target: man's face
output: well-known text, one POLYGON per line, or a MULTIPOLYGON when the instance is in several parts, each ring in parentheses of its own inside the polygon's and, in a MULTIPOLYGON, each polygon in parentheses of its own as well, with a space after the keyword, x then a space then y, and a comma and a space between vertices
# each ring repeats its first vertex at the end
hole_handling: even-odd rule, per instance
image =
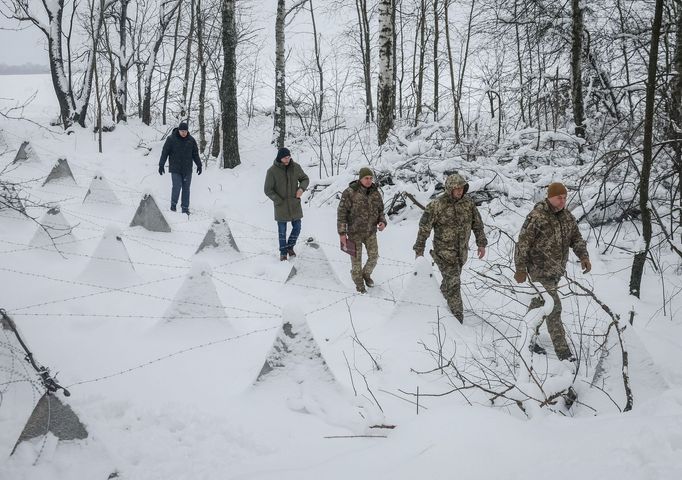
POLYGON ((289 155, 281 158, 281 163, 286 166, 287 165, 288 165, 291 159, 291 156, 289 155))
POLYGON ((188 130, 178 130, 178 134, 179 133, 181 137, 185 138, 188 134, 188 130))
POLYGON ((548 200, 552 207, 557 211, 559 211, 565 208, 567 200, 567 195, 565 194, 561 194, 563 195, 559 195, 551 197, 548 200))
POLYGON ((464 187, 456 187, 452 189, 452 194, 451 192, 452 197, 456 200, 461 199, 464 193, 464 187))
POLYGON ((368 188, 372 185, 373 179, 374 178, 370 175, 366 176, 365 176, 360 179, 360 182, 363 187, 368 188))

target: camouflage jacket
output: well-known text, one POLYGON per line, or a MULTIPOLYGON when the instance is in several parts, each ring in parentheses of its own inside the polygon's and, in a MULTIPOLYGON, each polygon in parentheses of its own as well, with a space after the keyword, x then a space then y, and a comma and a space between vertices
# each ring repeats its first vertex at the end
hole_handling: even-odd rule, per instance
POLYGON ((429 237, 433 228, 434 232, 433 244, 435 254, 442 254, 446 258, 450 257, 458 260, 460 265, 464 265, 468 256, 468 246, 472 230, 474 232, 477 246, 482 247, 487 246, 487 240, 484 231, 484 226, 479 212, 471 198, 465 195, 458 200, 453 199, 449 194, 444 194, 428 204, 421 218, 416 241, 413 247, 417 255, 423 255, 426 241, 429 237))
POLYGON ((523 224, 515 250, 515 262, 517 271, 526 272, 533 278, 559 278, 565 273, 565 269, 568 259, 568 251, 570 246, 579 259, 589 258, 586 244, 579 230, 575 217, 565 208, 556 213, 546 199, 535 205, 523 224))
POLYGON ((377 224, 381 222, 387 223, 384 214, 384 203, 380 192, 374 183, 368 188, 363 187, 357 180, 350 183, 348 188, 344 189, 337 211, 337 230, 340 235, 345 234, 349 236, 365 237, 374 233, 377 231, 377 224))

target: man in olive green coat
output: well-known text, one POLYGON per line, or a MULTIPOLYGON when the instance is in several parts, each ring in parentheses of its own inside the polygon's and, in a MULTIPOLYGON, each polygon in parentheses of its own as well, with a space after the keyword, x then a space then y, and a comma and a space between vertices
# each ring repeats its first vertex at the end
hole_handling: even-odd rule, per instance
POLYGON ((337 231, 340 237, 341 244, 345 250, 348 239, 355 243, 355 254, 351 258, 351 275, 358 292, 366 293, 365 285, 373 288, 374 282, 371 276, 379 258, 376 231, 383 231, 387 223, 384 214, 384 203, 380 192, 373 182, 373 174, 371 168, 364 167, 359 170, 359 179, 351 182, 342 195, 337 211, 337 231), (362 249, 363 243, 367 251, 368 260, 363 268, 362 264, 362 249))
POLYGON ((267 171, 264 187, 264 192, 272 201, 274 205, 274 215, 278 225, 280 261, 287 260, 287 256, 292 257, 297 256, 294 250, 301 228, 301 219, 303 215, 301 204, 301 197, 309 184, 309 179, 299 164, 292 161, 289 149, 280 147, 273 165, 267 171), (292 222, 292 230, 287 240, 287 222, 292 222))
MULTIPOLYGON (((547 326, 557 357, 561 360, 567 359, 573 361, 575 358, 570 351, 561 317, 561 302, 558 292, 559 279, 564 275, 570 247, 579 259, 585 274, 592 270, 586 244, 579 230, 575 217, 565 208, 567 199, 567 188, 562 184, 557 182, 549 185, 546 199, 536 204, 523 224, 515 250, 515 278, 518 283, 524 283, 530 274, 531 280, 540 283, 552 299, 554 304, 551 313, 546 317, 547 326)), ((546 354, 544 349, 533 340, 529 348, 536 353, 546 354)), ((543 299, 533 300, 529 309, 536 308, 544 303, 543 299)))
POLYGON ((423 256, 426 242, 433 229, 435 233, 431 254, 443 277, 440 289, 447 301, 449 308, 458 320, 463 323, 463 306, 460 289, 460 280, 461 270, 468 257, 469 241, 472 230, 475 235, 479 259, 485 255, 487 242, 481 217, 472 199, 466 195, 469 185, 460 174, 452 174, 446 180, 444 193, 438 198, 428 204, 420 220, 417 238, 413 248, 417 257, 423 256))

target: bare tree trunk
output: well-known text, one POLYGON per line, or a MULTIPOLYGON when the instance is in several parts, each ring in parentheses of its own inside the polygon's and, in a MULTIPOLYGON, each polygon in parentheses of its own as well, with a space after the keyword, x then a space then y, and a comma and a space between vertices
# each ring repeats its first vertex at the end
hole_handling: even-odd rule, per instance
POLYGON ((356 8, 360 33, 360 42, 359 42, 361 53, 365 91, 365 122, 368 123, 374 120, 371 81, 371 56, 370 42, 369 19, 367 11, 367 0, 356 0, 356 8))
POLYGON ((182 0, 166 0, 161 6, 159 24, 155 40, 145 66, 143 83, 144 87, 142 111, 142 121, 149 126, 151 123, 151 91, 152 87, 153 73, 156 63, 156 58, 164 38, 165 32, 176 11, 177 11, 182 0))
MULTIPOLYGON (((314 46, 315 60, 318 73, 319 85, 319 96, 317 102, 317 110, 316 114, 318 142, 319 172, 320 179, 322 176, 322 169, 324 164, 326 171, 326 166, 324 162, 323 149, 323 142, 322 123, 324 104, 324 78, 321 60, 320 46, 319 44, 313 5, 313 0, 308 0, 310 11, 313 30, 314 46)), ((333 170, 333 162, 331 167, 333 170)))
MULTIPOLYGON (((460 120, 464 126, 463 116, 461 113, 461 107, 460 103, 462 96, 462 92, 468 57, 471 37, 474 13, 476 1, 475 0, 471 0, 471 7, 470 9, 467 27, 467 34, 464 55, 462 61, 459 79, 457 97, 457 103, 456 108, 459 113, 460 120)), ((465 137, 467 133, 465 130, 465 137)))
POLYGON ((236 57, 237 38, 235 0, 223 0, 222 21, 223 66, 223 75, 221 85, 222 133, 222 168, 234 168, 240 164, 240 158, 238 140, 237 98, 236 83, 236 70, 237 66, 236 57))
POLYGON ((167 110, 168 98, 173 77, 173 73, 177 56, 179 27, 181 18, 181 10, 178 9, 173 39, 173 50, 169 66, 164 92, 162 110, 162 124, 167 125, 167 110))
POLYGON ((646 89, 646 96, 643 139, 643 160, 639 188, 639 204, 642 220, 642 231, 643 249, 636 253, 633 260, 629 289, 630 294, 640 298, 641 283, 644 267, 649 251, 652 233, 651 213, 649 209, 649 186, 650 176, 653 160, 653 134, 656 78, 658 57, 658 49, 662 22, 663 0, 656 0, 652 28, 646 89))
POLYGON ((415 116, 415 125, 417 125, 422 112, 422 101, 424 74, 424 66, 426 46, 426 9, 425 0, 421 0, 420 6, 419 25, 418 29, 419 33, 419 65, 417 73, 416 93, 415 116))
POLYGON ((519 0, 514 0, 514 23, 516 42, 516 48, 519 77, 519 103, 521 115, 521 120, 524 125, 526 124, 526 117, 524 105, 524 82, 523 65, 521 43, 519 31, 519 24, 521 20, 518 15, 518 4, 519 0))
POLYGON ((459 127, 459 104, 458 91, 456 87, 456 83, 454 69, 454 62, 452 52, 450 33, 449 14, 449 8, 451 0, 446 0, 444 8, 445 14, 444 18, 445 22, 445 30, 447 47, 449 70, 450 76, 451 92, 453 104, 453 120, 455 141, 458 145, 461 141, 459 127))
POLYGON ((185 59, 185 66, 184 79, 182 93, 182 100, 181 119, 189 120, 189 114, 188 95, 190 71, 191 63, 192 47, 195 23, 195 0, 191 0, 190 7, 190 27, 187 39, 187 49, 185 59))
POLYGON ((384 145, 390 131, 393 127, 394 116, 393 103, 395 96, 394 67, 394 48, 393 44, 394 38, 394 0, 381 0, 378 6, 379 24, 379 70, 377 100, 377 119, 378 145, 384 145))
MULTIPOLYGON (((670 132, 670 136, 677 141, 673 143, 674 155, 674 163, 677 170, 678 180, 678 190, 677 194, 680 204, 680 212, 682 212, 682 5, 678 4, 676 23, 676 41, 674 59, 674 80, 672 83, 672 106, 670 132)), ((682 215, 679 216, 680 226, 682 228, 682 215)))
POLYGON ((207 143, 206 139, 205 116, 206 77, 206 63, 204 57, 204 20, 201 3, 201 0, 197 0, 196 10, 197 22, 197 37, 198 49, 197 53, 200 72, 199 109, 198 113, 199 135, 199 150, 202 154, 206 147, 207 143))
POLYGON ((118 55, 120 80, 117 89, 115 99, 117 113, 116 114, 116 122, 123 122, 127 121, 128 78, 128 73, 130 66, 130 60, 127 51, 127 19, 128 21, 127 11, 130 0, 119 0, 120 7, 118 31, 119 35, 119 50, 118 55))
POLYGON ((585 119, 582 86, 582 77, 583 27, 583 10, 581 4, 581 0, 571 0, 572 10, 572 36, 571 59, 571 72, 572 92, 573 114, 575 126, 575 135, 584 139, 586 135, 585 128, 585 119))
POLYGON ((434 79, 433 92, 433 109, 434 121, 438 121, 439 101, 439 64, 438 60, 439 52, 439 21, 438 0, 433 0, 434 29, 433 50, 434 79))
POLYGON ((286 134, 286 116, 285 61, 285 32, 284 32, 286 13, 286 9, 285 0, 278 0, 275 28, 276 49, 275 70, 275 97, 274 120, 273 138, 278 148, 283 148, 286 134))

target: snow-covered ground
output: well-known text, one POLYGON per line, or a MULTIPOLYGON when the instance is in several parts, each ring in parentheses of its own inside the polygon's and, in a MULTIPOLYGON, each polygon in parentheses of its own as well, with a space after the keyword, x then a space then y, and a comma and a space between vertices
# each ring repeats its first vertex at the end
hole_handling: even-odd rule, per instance
MULTIPOLYGON (((496 284, 512 286, 512 271, 495 267, 507 263, 512 244, 498 230, 516 234, 532 203, 503 208, 498 200, 481 208, 492 244, 485 260, 470 258, 463 275, 466 315, 463 327, 448 315, 438 288, 439 275, 426 260, 415 263, 412 250, 420 211, 411 207, 379 235, 381 259, 375 273, 376 286, 365 296, 357 295, 349 275, 350 261, 337 247, 335 202, 306 202, 297 261, 279 262, 272 206, 262 190, 264 176, 276 153, 270 143, 271 119, 256 119, 240 132, 242 166, 226 171, 211 165, 192 181, 191 217, 169 211, 170 177, 156 173, 164 129, 145 126, 134 120, 104 135, 104 154, 99 154, 93 133, 77 128, 71 136, 47 125, 54 113, 48 76, 0 77, 3 98, 23 99, 37 89, 38 97, 23 113, 34 122, 6 121, 0 127, 0 169, 11 163, 21 142, 28 139, 34 155, 4 172, 3 178, 22 182, 34 201, 59 205, 60 217, 74 228, 71 235, 56 239, 62 253, 36 236, 37 224, 4 210, 0 211, 0 307, 8 311, 39 362, 49 367, 71 394, 67 400, 89 432, 88 440, 58 442, 52 434, 22 443, 9 455, 41 393, 9 330, 0 330, 0 479, 105 479, 115 471, 123 479, 463 478, 682 479, 682 295, 669 295, 680 285, 679 266, 661 274, 647 271, 641 301, 626 295, 631 255, 624 252, 601 255, 591 239, 593 273, 583 277, 574 261, 568 274, 587 285, 624 320, 634 308, 636 321, 623 332, 630 354, 630 375, 635 402, 633 412, 621 413, 625 402, 620 374, 620 351, 612 350, 596 388, 590 387, 599 358, 590 335, 604 333, 609 320, 590 298, 572 296, 564 302, 564 317, 574 342, 585 342, 575 386, 581 402, 566 410, 562 400, 548 409, 528 404, 525 414, 514 405, 474 391, 433 396, 453 389, 458 382, 438 373, 433 351, 440 331, 445 356, 473 374, 496 363, 504 377, 506 344, 498 347, 499 333, 525 332, 524 314, 530 295, 514 294, 514 301, 496 284), (172 229, 168 234, 128 226, 144 194, 152 194, 172 229), (197 250, 217 217, 228 225, 239 251, 228 246, 197 250), (75 180, 41 185, 59 157, 68 159, 75 180), (302 331, 286 349, 272 350, 277 338, 285 339, 283 321, 302 331), (282 357, 287 368, 260 375, 266 361, 282 357), (97 176, 89 201, 82 201, 97 176)), ((534 356, 535 370, 546 386, 573 377, 568 366, 534 356)), ((293 157, 315 178, 312 153, 293 150, 293 157)), ((520 389, 531 382, 518 367, 510 367, 520 389)), ((39 219, 47 208, 28 210, 39 219)), ((540 339, 552 350, 545 329, 540 339)), ((560 180, 561 170, 547 174, 560 180)))

